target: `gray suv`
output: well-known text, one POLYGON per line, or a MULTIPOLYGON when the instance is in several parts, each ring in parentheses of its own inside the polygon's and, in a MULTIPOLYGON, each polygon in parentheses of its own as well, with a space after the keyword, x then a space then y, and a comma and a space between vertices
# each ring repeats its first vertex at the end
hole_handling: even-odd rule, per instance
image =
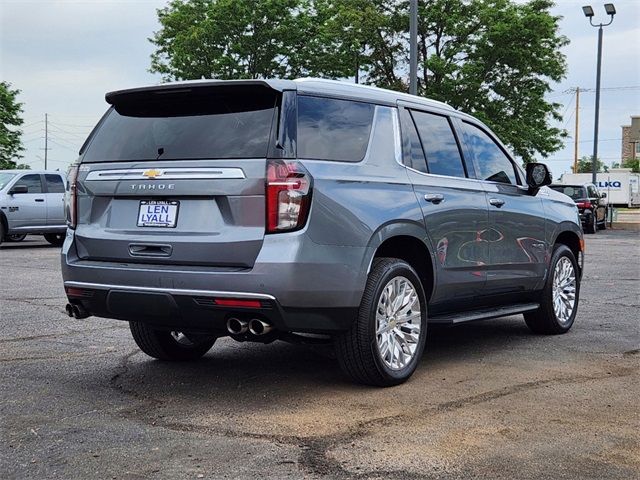
POLYGON ((62 268, 70 315, 81 318, 91 315, 128 321, 135 342, 148 355, 163 360, 193 360, 205 354, 219 337, 228 336, 239 341, 333 342, 340 365, 355 381, 384 387, 405 381, 414 371, 423 354, 428 324, 453 324, 522 313, 529 328, 539 334, 567 333, 576 317, 584 248, 583 236, 575 204, 566 196, 547 188, 551 177, 544 164, 529 164, 524 172, 493 133, 481 122, 442 103, 386 90, 325 80, 305 79, 293 81, 269 80, 183 82, 107 93, 110 108, 90 135, 70 176, 67 207, 69 228, 62 252, 62 268))
POLYGON ((43 234, 46 240, 53 245, 62 246, 67 228, 64 209, 65 176, 57 171, 7 170, 0 170, 0 242, 8 240, 12 241, 21 240, 28 234, 43 234))

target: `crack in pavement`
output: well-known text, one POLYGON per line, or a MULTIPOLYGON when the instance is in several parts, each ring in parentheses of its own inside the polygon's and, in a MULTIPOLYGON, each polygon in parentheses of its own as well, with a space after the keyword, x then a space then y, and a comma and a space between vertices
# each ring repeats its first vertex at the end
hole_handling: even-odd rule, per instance
POLYGON ((113 389, 135 398, 143 405, 118 410, 124 418, 154 427, 164 428, 172 431, 224 436, 234 438, 245 438, 300 447, 298 466, 308 474, 347 479, 369 478, 372 474, 386 478, 415 479, 428 477, 401 470, 396 470, 369 472, 349 472, 338 460, 330 458, 329 450, 366 436, 374 427, 384 427, 400 421, 410 421, 415 417, 422 417, 439 414, 476 405, 519 393, 553 385, 568 385, 630 375, 639 369, 632 367, 619 367, 600 374, 590 375, 579 374, 531 381, 506 386, 455 400, 440 403, 412 412, 412 414, 402 413, 369 419, 359 422, 345 431, 327 435, 313 436, 265 434, 204 425, 167 420, 162 416, 155 415, 150 411, 163 405, 164 401, 144 395, 134 389, 133 385, 128 387, 124 383, 125 377, 129 370, 129 360, 141 351, 136 350, 122 357, 115 373, 109 382, 113 389))

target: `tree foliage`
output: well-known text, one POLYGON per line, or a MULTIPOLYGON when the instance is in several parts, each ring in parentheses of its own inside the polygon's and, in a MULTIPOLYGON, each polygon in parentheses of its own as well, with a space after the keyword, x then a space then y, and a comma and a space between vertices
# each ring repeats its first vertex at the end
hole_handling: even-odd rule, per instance
POLYGON ((614 162, 610 165, 612 169, 623 168, 627 168, 631 169, 635 173, 640 173, 640 158, 628 158, 621 161, 623 162, 614 162))
MULTIPOLYGON (((158 12, 161 29, 150 39, 158 48, 152 56, 151 70, 162 74, 166 79, 251 78, 318 76, 329 78, 354 78, 358 81, 400 91, 408 90, 408 44, 409 0, 173 0, 158 12)), ((537 155, 546 156, 560 148, 566 132, 550 124, 561 119, 558 104, 547 101, 544 96, 551 90, 550 83, 562 80, 566 71, 566 61, 560 50, 569 41, 559 34, 558 18, 550 14, 551 0, 519 2, 512 0, 419 0, 418 34, 419 94, 442 101, 478 117, 486 123, 527 163, 537 155)))
MULTIPOLYGON (((593 155, 590 156, 583 156, 578 160, 577 171, 576 173, 592 173, 592 163, 593 155)), ((608 167, 603 161, 598 158, 596 162, 597 168, 597 172, 608 172, 608 167)))
POLYGON ((16 160, 22 157, 19 153, 25 149, 21 142, 22 131, 18 128, 23 124, 22 113, 22 104, 17 101, 17 96, 21 91, 12 88, 10 83, 2 81, 0 84, 0 169, 12 169, 17 167, 16 160))

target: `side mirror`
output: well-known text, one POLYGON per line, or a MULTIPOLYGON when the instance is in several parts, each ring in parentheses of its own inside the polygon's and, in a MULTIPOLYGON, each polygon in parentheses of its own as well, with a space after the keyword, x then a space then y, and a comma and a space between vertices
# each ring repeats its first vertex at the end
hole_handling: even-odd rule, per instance
POLYGON ((28 186, 26 185, 21 184, 17 184, 13 186, 9 192, 10 195, 17 194, 24 194, 28 193, 28 186))
POLYGON ((552 184, 552 179, 551 174, 546 165, 542 163, 528 163, 526 166, 526 181, 529 188, 532 193, 535 193, 543 186, 552 184))
POLYGON ((601 198, 607 198, 607 194, 603 192, 602 194, 601 192, 601 198))

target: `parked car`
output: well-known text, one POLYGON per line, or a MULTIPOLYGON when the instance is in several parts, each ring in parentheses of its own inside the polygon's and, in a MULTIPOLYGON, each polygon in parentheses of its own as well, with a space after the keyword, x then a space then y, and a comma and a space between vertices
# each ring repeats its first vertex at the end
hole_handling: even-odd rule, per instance
POLYGON ((552 177, 544 164, 529 164, 524 172, 495 135, 477 119, 435 101, 381 89, 330 81, 309 79, 296 81, 260 80, 187 82, 111 92, 105 96, 110 108, 82 147, 78 165, 71 171, 67 211, 70 230, 62 250, 62 270, 70 315, 81 318, 91 315, 128 321, 134 340, 147 355, 163 360, 193 360, 205 354, 219 337, 265 342, 281 339, 294 342, 333 341, 340 365, 354 380, 384 387, 404 382, 422 359, 428 323, 453 324, 522 313, 529 328, 539 334, 565 334, 575 322, 585 246, 574 202, 547 187, 552 177))
POLYGON ((570 197, 577 205, 582 226, 586 233, 595 234, 598 229, 606 229, 606 223, 608 216, 608 204, 606 200, 606 193, 602 192, 592 183, 571 185, 554 184, 549 187, 570 197))
POLYGON ((58 246, 62 245, 67 227, 64 209, 65 176, 61 172, 55 171, 9 170, 0 170, 0 241, 22 241, 27 234, 42 234, 49 243, 58 246))

